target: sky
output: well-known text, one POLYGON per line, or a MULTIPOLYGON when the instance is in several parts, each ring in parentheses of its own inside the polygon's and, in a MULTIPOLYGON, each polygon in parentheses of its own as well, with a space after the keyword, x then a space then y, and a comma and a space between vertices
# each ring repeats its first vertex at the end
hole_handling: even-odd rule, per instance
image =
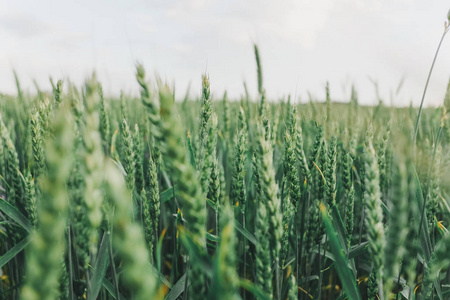
MULTIPOLYGON (((450 4, 448 0, 255 0, 94 0, 40 0, 0 0, 0 93, 16 94, 13 70, 17 72, 24 89, 31 93, 35 92, 34 79, 41 89, 50 89, 49 78, 70 80, 80 86, 95 69, 106 95, 117 96, 121 91, 138 96, 139 88, 135 79, 135 65, 138 60, 144 64, 150 80, 160 76, 175 86, 177 98, 182 98, 190 85, 190 96, 197 97, 201 90, 201 75, 206 72, 210 78, 213 99, 220 100, 226 90, 230 98, 239 99, 244 93, 244 80, 253 98, 257 97, 256 66, 253 49, 254 42, 259 45, 262 62, 264 85, 270 99, 275 100, 291 95, 296 102, 306 102, 311 97, 322 101, 325 96, 325 84, 329 81, 332 100, 349 101, 352 84, 357 89, 360 103, 369 105, 377 103, 379 97, 387 104, 401 105, 419 104, 433 57, 443 32, 450 4)), ((426 106, 441 105, 450 76, 450 33, 441 47, 425 101, 426 106)))

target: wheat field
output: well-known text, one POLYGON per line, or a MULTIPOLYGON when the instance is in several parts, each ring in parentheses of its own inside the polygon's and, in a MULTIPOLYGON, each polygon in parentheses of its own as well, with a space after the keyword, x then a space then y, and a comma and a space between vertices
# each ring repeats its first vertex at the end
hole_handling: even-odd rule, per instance
POLYGON ((336 103, 327 84, 322 98, 299 104, 291 98, 267 99, 263 79, 262 64, 257 46, 254 46, 258 81, 258 97, 253 99, 247 90, 242 99, 228 99, 227 94, 212 97, 215 79, 203 74, 201 98, 174 102, 174 91, 160 79, 147 76, 142 65, 136 64, 136 79, 140 89, 140 98, 123 95, 118 99, 104 97, 101 84, 93 74, 81 88, 66 81, 51 82, 53 92, 24 93, 17 78, 17 96, 0 95, 0 218, 1 299, 295 299, 450 299, 450 235, 447 229, 450 219, 450 190, 449 173, 450 125, 447 120, 447 111, 450 107, 450 85, 442 105, 436 108, 390 107, 380 103, 373 107, 360 105, 357 92, 354 88, 348 103, 336 103))

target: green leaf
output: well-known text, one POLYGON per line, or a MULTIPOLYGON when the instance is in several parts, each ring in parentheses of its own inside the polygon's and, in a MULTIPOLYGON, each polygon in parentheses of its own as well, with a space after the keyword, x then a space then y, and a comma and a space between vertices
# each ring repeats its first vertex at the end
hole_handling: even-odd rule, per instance
POLYGON ((349 259, 353 259, 358 256, 365 252, 368 248, 368 242, 366 241, 367 242, 362 242, 361 244, 351 247, 350 252, 349 250, 348 257, 349 259))
POLYGON ((0 269, 5 265, 19 253, 29 244, 31 240, 31 236, 27 236, 27 237, 15 245, 10 249, 3 255, 0 258, 0 269))
MULTIPOLYGON (((113 299, 117 299, 115 294, 115 290, 113 285, 110 281, 105 278, 103 278, 102 283, 103 286, 108 292, 112 297, 113 299)), ((126 300, 126 298, 121 294, 119 294, 119 296, 120 300, 126 300)))
MULTIPOLYGON (((236 220, 233 222, 235 229, 238 231, 253 244, 256 245, 257 242, 254 236, 246 229, 236 220)), ((221 206, 217 207, 217 205, 208 199, 207 200, 207 204, 209 204, 215 211, 219 210, 219 214, 221 212, 222 208, 221 206)))
POLYGON ((207 231, 206 234, 206 239, 210 241, 218 243, 220 240, 221 239, 217 236, 209 233, 207 231))
POLYGON ((106 273, 109 263, 108 242, 109 238, 109 234, 105 233, 103 236, 95 265, 91 281, 90 282, 90 288, 88 292, 88 299, 96 299, 99 293, 102 286, 103 278, 105 277, 106 273))
MULTIPOLYGON (((164 203, 169 201, 173 198, 174 192, 174 187, 171 187, 161 192, 160 199, 161 199, 161 203, 164 203)), ((175 190, 176 193, 176 188, 175 190)), ((174 186, 176 187, 176 185, 174 186)))
MULTIPOLYGON (((348 253, 348 259, 353 259, 358 256, 365 252, 368 248, 368 243, 367 241, 355 246, 353 246, 348 253)), ((328 251, 325 251, 324 255, 326 257, 334 262, 335 258, 334 254, 328 251)), ((318 253, 318 246, 316 246, 310 251, 313 253, 318 253)), ((352 268, 350 261, 348 267, 352 268)), ((321 256, 323 254, 322 250, 321 252, 321 256)))
POLYGON ((30 232, 34 229, 33 228, 28 219, 13 206, 2 198, 0 198, 0 210, 2 211, 13 220, 20 225, 29 232, 30 232))
POLYGON ((122 164, 119 160, 115 160, 111 158, 111 161, 116 165, 118 169, 122 174, 122 175, 126 176, 126 172, 122 164))
POLYGON ((409 286, 405 286, 400 293, 405 299, 407 299, 413 295, 414 295, 414 293, 409 286))
POLYGON ((213 211, 217 211, 219 208, 219 206, 215 203, 209 199, 206 199, 207 203, 208 204, 215 210, 213 211))
POLYGON ((171 290, 165 298, 165 300, 175 300, 184 292, 185 288, 186 274, 184 274, 177 282, 172 288, 171 290))
POLYGON ((321 213, 323 222, 326 230, 331 250, 335 258, 336 270, 343 286, 344 291, 347 295, 349 299, 356 300, 360 300, 361 298, 356 284, 356 280, 355 276, 352 271, 348 266, 349 263, 346 255, 345 246, 341 242, 330 218, 323 203, 320 203, 320 209, 321 213))
POLYGON ((388 207, 382 202, 381 205, 381 209, 382 207, 383 211, 386 215, 386 216, 390 216, 390 211, 388 207))
POLYGON ((150 264, 148 265, 151 269, 151 270, 156 277, 160 280, 160 282, 167 286, 167 287, 172 288, 172 285, 161 272, 152 265, 150 264))
MULTIPOLYGON (((347 242, 345 226, 341 217, 338 209, 336 205, 334 204, 331 208, 331 215, 332 219, 331 220, 333 224, 334 229, 335 229, 341 245, 342 245, 345 252, 345 255, 350 259, 351 259, 348 252, 347 246, 347 242)), ((353 260, 350 260, 349 264, 350 264, 352 270, 355 277, 356 277, 357 273, 355 264, 353 260)))
POLYGON ((253 244, 256 245, 257 243, 256 238, 246 229, 238 222, 236 221, 233 223, 236 229, 237 230, 248 240, 253 244))
POLYGON ((333 226, 336 232, 340 242, 344 247, 345 253, 347 253, 348 252, 346 244, 347 244, 346 233, 345 227, 344 225, 338 209, 336 205, 334 203, 331 207, 331 214, 333 226))
POLYGON ((448 288, 442 292, 442 295, 445 296, 450 296, 450 290, 448 285, 444 285, 441 287, 446 288, 448 288))

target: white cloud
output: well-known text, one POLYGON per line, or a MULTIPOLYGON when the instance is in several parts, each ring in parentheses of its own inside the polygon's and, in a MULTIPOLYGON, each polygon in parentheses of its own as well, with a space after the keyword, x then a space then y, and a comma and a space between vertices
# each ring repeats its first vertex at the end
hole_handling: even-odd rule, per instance
MULTIPOLYGON (((96 67, 99 71, 99 78, 105 80, 105 91, 118 94, 121 89, 137 91, 133 70, 135 59, 143 61, 151 75, 155 69, 164 77, 175 80, 179 96, 183 94, 188 82, 192 82, 192 94, 200 92, 200 74, 208 70, 214 95, 221 95, 226 88, 231 97, 239 97, 243 92, 242 80, 246 80, 252 94, 256 91, 256 71, 252 46, 254 42, 259 44, 262 57, 265 85, 270 97, 275 98, 288 93, 298 93, 303 99, 307 99, 307 90, 322 98, 325 81, 330 81, 333 97, 347 100, 350 83, 356 83, 362 103, 374 103, 375 97, 368 75, 378 80, 382 97, 388 99, 391 90, 395 88, 401 78, 405 76, 405 86, 397 100, 404 105, 410 100, 419 101, 425 80, 448 10, 447 0, 380 0, 376 1, 356 0, 286 0, 282 1, 264 0, 208 0, 131 0, 115 1, 105 6, 103 1, 82 0, 68 3, 55 0, 45 0, 45 6, 31 0, 5 2, 0 0, 0 33, 3 44, 0 60, 2 66, 14 66, 23 80, 23 86, 33 88, 30 78, 35 77, 42 86, 48 85, 48 76, 70 76, 78 84, 96 67)), ((443 46, 430 86, 429 102, 439 103, 449 75, 450 59, 446 40, 443 46)), ((9 68, 0 68, 0 91, 14 92, 14 82, 9 68)))
POLYGON ((41 35, 47 33, 51 32, 54 28, 48 23, 44 21, 37 19, 33 16, 17 13, 13 13, 11 14, 4 14, 0 15, 0 28, 10 33, 11 34, 21 38, 29 38, 41 35))
POLYGON ((281 1, 261 0, 239 1, 230 1, 228 5, 221 4, 217 1, 208 1, 198 0, 196 1, 177 1, 171 5, 169 3, 165 9, 166 16, 176 22, 191 26, 198 31, 214 31, 229 30, 230 36, 237 41, 248 40, 250 34, 272 36, 308 47, 314 47, 315 39, 318 32, 325 27, 332 14, 335 1, 329 0, 316 1, 312 0, 295 0, 281 1))

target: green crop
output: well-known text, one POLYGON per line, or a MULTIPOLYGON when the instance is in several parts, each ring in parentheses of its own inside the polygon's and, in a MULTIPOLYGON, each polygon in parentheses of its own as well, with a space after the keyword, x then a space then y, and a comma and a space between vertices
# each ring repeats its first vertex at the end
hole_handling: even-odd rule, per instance
POLYGON ((303 104, 288 96, 278 101, 269 98, 263 85, 263 55, 255 44, 257 86, 253 98, 245 83, 243 99, 231 99, 226 92, 218 98, 214 90, 214 77, 203 74, 200 99, 193 99, 188 92, 181 103, 175 102, 175 92, 158 77, 148 78, 142 64, 136 65, 136 78, 140 93, 138 98, 123 93, 119 99, 105 96, 101 85, 93 75, 81 89, 66 81, 57 81, 50 91, 40 90, 37 96, 22 90, 17 76, 18 96, 0 95, 0 264, 1 272, 0 299, 284 299, 450 299, 450 235, 450 177, 449 171, 450 129, 446 113, 450 106, 450 82, 441 108, 389 107, 380 102, 376 107, 363 106, 354 86, 347 103, 336 102, 328 82, 324 88, 324 99, 303 104))

